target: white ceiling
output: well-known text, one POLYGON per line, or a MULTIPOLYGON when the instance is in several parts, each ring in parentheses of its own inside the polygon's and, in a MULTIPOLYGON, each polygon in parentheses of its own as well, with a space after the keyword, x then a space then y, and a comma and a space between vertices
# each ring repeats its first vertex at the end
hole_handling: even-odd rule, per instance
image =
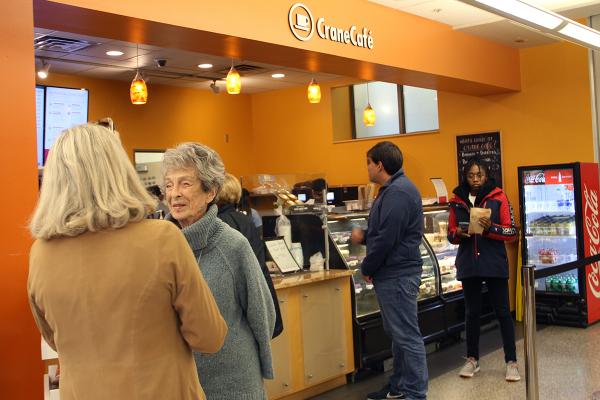
MULTIPOLYGON (((456 30, 481 37, 517 48, 522 48, 555 42, 558 40, 511 21, 456 0, 367 0, 371 2, 446 24, 451 26, 456 30)), ((580 0, 524 0, 527 2, 553 11, 572 19, 578 19, 600 14, 600 1, 580 0)))
MULTIPOLYGON (((136 44, 126 42, 35 28, 35 39, 54 35, 63 38, 83 40, 90 42, 92 46, 73 52, 35 50, 36 64, 39 68, 42 58, 51 65, 50 73, 54 72, 59 73, 114 80, 131 81, 135 75, 135 70, 137 65, 136 44), (118 50, 124 52, 122 56, 112 57, 105 54, 110 50, 118 50)), ((221 88, 221 94, 225 92, 225 77, 231 65, 232 59, 174 49, 168 49, 146 45, 139 45, 139 67, 149 84, 159 84, 188 87, 209 90, 213 79, 217 80, 216 84, 221 88), (166 67, 159 68, 155 59, 167 59, 166 67), (211 63, 214 67, 207 70, 198 68, 198 64, 211 63)), ((234 60, 235 64, 248 64, 261 69, 245 73, 241 71, 242 81, 242 93, 256 93, 307 85, 313 77, 320 82, 340 78, 336 75, 315 73, 244 60, 234 60), (284 73, 286 77, 277 79, 270 77, 274 73, 284 73)))

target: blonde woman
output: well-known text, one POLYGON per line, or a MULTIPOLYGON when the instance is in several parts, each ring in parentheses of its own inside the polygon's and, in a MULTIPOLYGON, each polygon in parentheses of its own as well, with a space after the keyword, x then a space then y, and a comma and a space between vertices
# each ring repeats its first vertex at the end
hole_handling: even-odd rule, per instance
POLYGON ((79 399, 204 399, 191 349, 206 353, 216 353, 223 345, 227 330, 210 290, 199 271, 195 258, 181 232, 171 222, 144 219, 156 204, 140 182, 122 147, 117 133, 104 126, 88 124, 68 129, 61 134, 49 153, 39 200, 30 225, 31 234, 37 239, 31 250, 28 287, 29 299, 35 321, 45 340, 58 352, 61 365, 60 395, 62 400, 79 399))

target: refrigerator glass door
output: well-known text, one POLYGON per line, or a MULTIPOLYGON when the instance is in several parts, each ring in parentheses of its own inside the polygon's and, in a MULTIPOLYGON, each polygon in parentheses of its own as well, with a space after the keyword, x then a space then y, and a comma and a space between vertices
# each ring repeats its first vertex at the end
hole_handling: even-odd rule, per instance
MULTIPOLYGON (((547 169, 525 170, 522 177, 524 202, 523 207, 524 214, 525 248, 524 263, 534 264, 539 270, 571 261, 577 260, 577 241, 574 184, 575 180, 573 168, 561 168, 559 169, 547 169)), ((579 289, 577 271, 573 270, 536 281, 536 290, 544 292, 556 293, 579 294, 579 289)))

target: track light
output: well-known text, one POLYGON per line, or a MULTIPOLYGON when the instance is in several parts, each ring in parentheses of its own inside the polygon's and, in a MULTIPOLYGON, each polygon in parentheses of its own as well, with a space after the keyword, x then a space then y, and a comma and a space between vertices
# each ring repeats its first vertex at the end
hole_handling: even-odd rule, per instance
POLYGON ((42 64, 40 68, 38 69, 37 74, 40 79, 45 79, 47 78, 49 74, 49 70, 51 66, 51 65, 44 60, 42 60, 42 64))
POLYGON ((213 80, 211 84, 210 85, 210 89, 212 90, 213 94, 219 94, 220 90, 220 87, 216 85, 216 80, 213 80))

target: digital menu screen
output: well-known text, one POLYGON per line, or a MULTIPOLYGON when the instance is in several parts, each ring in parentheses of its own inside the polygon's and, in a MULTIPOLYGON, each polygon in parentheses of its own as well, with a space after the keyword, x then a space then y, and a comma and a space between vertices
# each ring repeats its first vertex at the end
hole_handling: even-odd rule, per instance
POLYGON ((50 149, 62 131, 73 126, 86 123, 88 119, 88 91, 84 89, 63 88, 55 87, 46 87, 45 102, 45 121, 44 160, 47 156, 48 150, 50 149))
POLYGON ((35 90, 36 98, 36 124, 37 152, 37 158, 38 166, 42 166, 44 162, 44 100, 45 102, 44 95, 45 91, 43 86, 36 86, 35 90))

